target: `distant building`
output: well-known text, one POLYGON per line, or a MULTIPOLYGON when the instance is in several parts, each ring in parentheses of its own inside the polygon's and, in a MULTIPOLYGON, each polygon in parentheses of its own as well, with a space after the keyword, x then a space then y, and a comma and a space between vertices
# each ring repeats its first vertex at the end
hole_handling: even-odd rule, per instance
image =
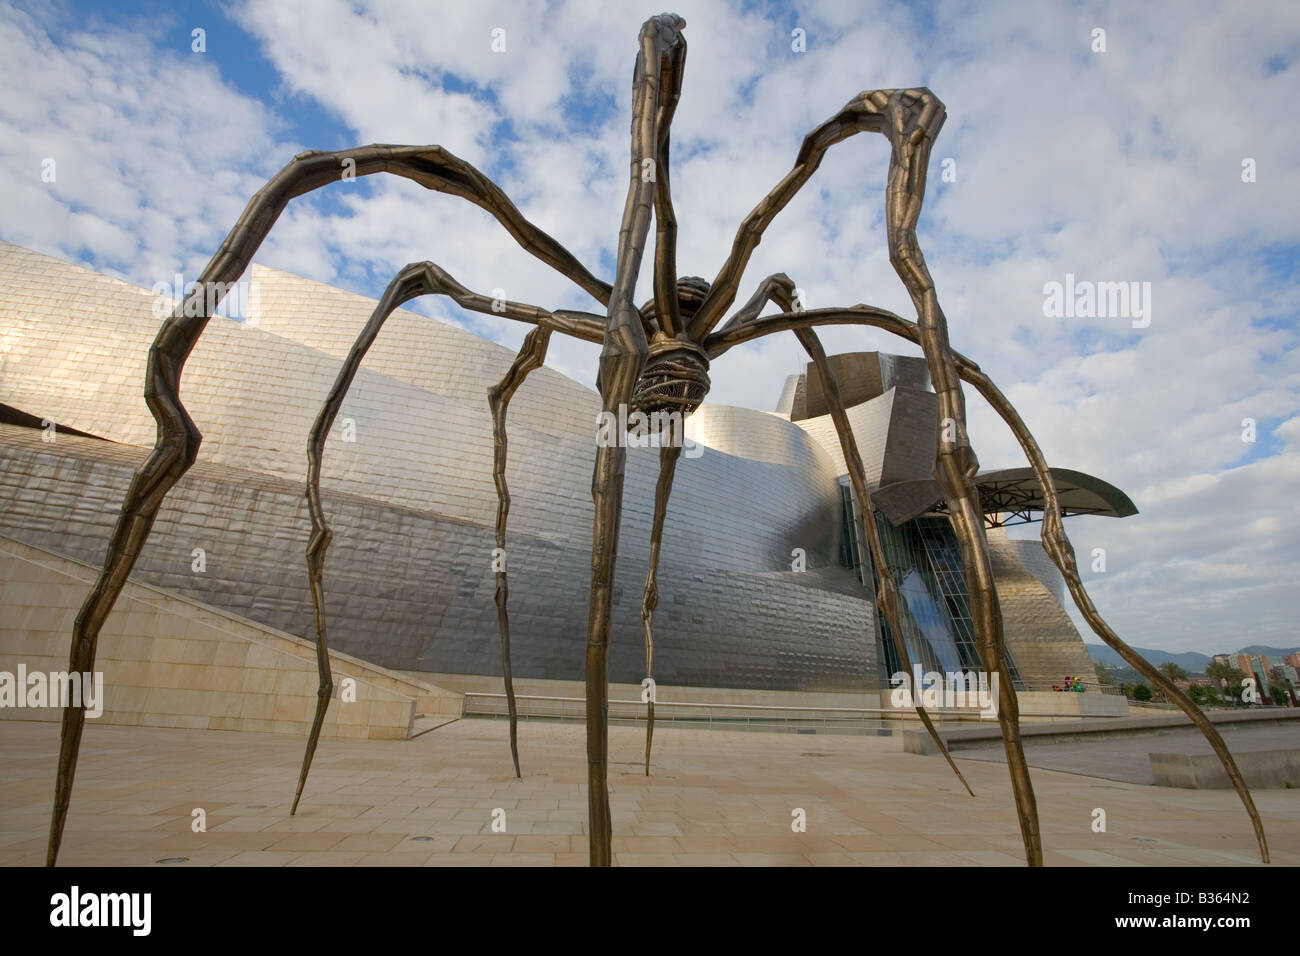
POLYGON ((1255 678, 1261 704, 1272 705, 1271 690, 1270 669, 1267 656, 1258 656, 1243 654, 1237 654, 1237 665, 1247 676, 1255 678))

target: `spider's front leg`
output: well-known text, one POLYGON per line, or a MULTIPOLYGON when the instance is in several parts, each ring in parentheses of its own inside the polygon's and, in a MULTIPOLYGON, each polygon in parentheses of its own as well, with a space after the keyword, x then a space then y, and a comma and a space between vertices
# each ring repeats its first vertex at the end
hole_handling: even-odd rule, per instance
POLYGON ((1018 701, 1005 658, 1002 620, 975 478, 979 464, 967 435, 964 397, 946 323, 916 235, 931 147, 945 119, 944 106, 928 89, 900 91, 877 91, 858 98, 864 114, 879 116, 879 128, 891 141, 891 161, 886 196, 886 219, 890 259, 917 310, 921 344, 938 401, 939 428, 935 475, 944 496, 963 558, 972 618, 985 670, 998 677, 998 712, 1028 865, 1042 866, 1042 848, 1035 797, 1020 739, 1018 701))
POLYGON ((974 386, 1003 419, 1015 435, 1034 471, 1044 498, 1044 505, 1041 537, 1044 548, 1062 574, 1075 604, 1096 634, 1131 666, 1150 680, 1193 721, 1214 750, 1251 820, 1263 863, 1270 861, 1264 828, 1244 778, 1220 734, 1199 707, 1162 672, 1115 634, 1097 610, 1081 580, 1073 548, 1063 528, 1063 514, 1052 475, 1041 449, 1016 410, 988 376, 972 363, 959 358, 963 378, 974 386))
POLYGON ((919 317, 920 342, 938 399, 940 425, 935 470, 962 551, 974 627, 984 668, 998 679, 998 713, 1028 864, 1041 865, 1042 856, 1036 804, 1020 739, 1018 702, 1003 655, 1002 623, 974 477, 979 466, 966 433, 964 401, 942 311, 915 234, 923 198, 930 148, 946 117, 942 103, 928 89, 865 91, 805 138, 792 170, 742 222, 731 251, 702 305, 690 322, 691 335, 704 340, 733 300, 744 268, 767 227, 817 169, 827 149, 860 132, 880 132, 891 142, 891 161, 886 193, 886 223, 891 263, 907 289, 919 317))
MULTIPOLYGON (((1262 822, 1246 784, 1223 739, 1204 713, 1166 676, 1115 634, 1098 612, 1081 581, 1073 548, 1063 528, 1063 515, 1053 477, 1038 444, 1014 406, 977 364, 959 353, 953 354, 961 379, 975 387, 1013 432, 1033 469, 1044 500, 1042 535, 1044 549, 1061 573, 1075 603, 1095 633, 1136 670, 1157 686, 1192 720, 1214 750, 1251 819, 1263 862, 1269 863, 1269 854, 1262 822)), ((704 346, 711 361, 736 345, 777 332, 841 324, 861 325, 881 329, 920 346, 923 339, 918 325, 887 311, 865 305, 787 313, 757 318, 762 304, 739 322, 731 322, 707 339, 704 346)))
MULTIPOLYGON (((564 247, 525 219, 497 186, 474 167, 438 146, 374 145, 335 152, 308 152, 298 155, 254 195, 189 294, 163 323, 150 349, 143 397, 158 425, 154 449, 133 476, 107 549, 104 564, 75 621, 70 652, 70 670, 81 672, 92 671, 98 637, 146 541, 163 500, 196 459, 202 436, 179 398, 181 370, 219 303, 243 272, 289 201, 342 178, 347 171, 359 177, 384 172, 413 180, 426 188, 466 199, 491 213, 523 248, 572 279, 603 302, 610 287, 593 276, 564 247)), ((47 865, 54 866, 62 839, 85 721, 85 706, 64 707, 56 784, 47 851, 47 865)))
MULTIPOLYGON (((628 407, 648 354, 647 334, 633 298, 650 222, 655 183, 642 175, 644 161, 658 155, 662 132, 657 128, 661 80, 670 67, 685 24, 680 18, 666 14, 649 19, 642 27, 634 80, 630 182, 619 237, 615 282, 611 296, 597 383, 602 400, 602 421, 620 421, 619 410, 628 407)), ((592 485, 594 511, 592 560, 585 672, 588 770, 590 864, 608 867, 612 862, 612 830, 607 778, 608 750, 608 666, 612 593, 626 460, 625 436, 614 434, 611 440, 598 442, 592 485)))

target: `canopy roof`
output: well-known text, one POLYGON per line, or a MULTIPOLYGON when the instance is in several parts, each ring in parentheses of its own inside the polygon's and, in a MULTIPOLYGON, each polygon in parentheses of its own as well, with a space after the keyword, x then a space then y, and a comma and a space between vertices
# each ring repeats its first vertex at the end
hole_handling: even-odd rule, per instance
MULTIPOLYGON (((1032 468, 1026 466, 982 472, 975 479, 981 502, 981 509, 993 525, 1000 525, 1033 521, 1032 512, 1044 510, 1044 500, 1032 468)), ((1064 516, 1087 514, 1126 518, 1139 512, 1125 492, 1101 479, 1073 469, 1050 468, 1064 516)), ((937 482, 932 478, 896 482, 882 486, 873 492, 873 503, 893 524, 899 524, 928 511, 944 511, 944 501, 937 482)))

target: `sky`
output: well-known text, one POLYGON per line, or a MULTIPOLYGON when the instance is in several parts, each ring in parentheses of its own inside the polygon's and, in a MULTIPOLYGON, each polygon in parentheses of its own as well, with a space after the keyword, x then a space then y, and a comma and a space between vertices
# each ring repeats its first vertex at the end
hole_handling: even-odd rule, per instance
MULTIPOLYGON (((919 235, 956 348, 980 364, 1019 408, 1052 465, 1093 473, 1126 491, 1141 514, 1122 520, 1078 516, 1066 523, 1096 605, 1130 645, 1218 653, 1250 644, 1300 646, 1300 354, 1297 350, 1300 244, 1300 6, 1290 2, 1017 3, 677 2, 689 46, 684 88, 672 129, 671 181, 679 226, 678 271, 712 280, 730 248, 738 223, 789 170, 804 136, 863 90, 927 86, 946 104, 948 119, 934 147, 919 235), (1050 309, 1048 288, 1065 283, 1137 283, 1143 310, 1050 309), (1094 570, 1094 549, 1105 549, 1105 570, 1094 570)), ((253 193, 297 152, 374 143, 440 144, 495 179, 528 217, 610 282, 629 169, 631 80, 640 22, 661 10, 587 0, 555 3, 301 0, 251 2, 18 2, 0 2, 0 238, 145 286, 198 275, 253 193)), ((603 311, 584 291, 527 254, 481 209, 393 177, 363 177, 293 201, 254 261, 374 297, 407 262, 434 260, 469 288, 551 308, 603 311)), ((883 137, 863 135, 838 144, 769 230, 746 270, 738 303, 769 273, 789 273, 809 308, 867 303, 916 317, 888 258, 882 218, 889 149, 883 137)), ((713 364, 711 401, 771 411, 787 375, 801 371, 807 358, 788 332, 734 349, 713 364)), ((1021 465, 1017 443, 977 395, 968 395, 970 435, 984 469, 1021 465)), ((424 299, 411 307, 517 348, 527 327, 424 299)), ((827 351, 920 352, 880 331, 839 327, 821 333, 827 351)), ((555 336, 546 364, 593 386, 598 347, 555 336)), ((650 298, 650 271, 643 267, 636 301, 650 298)))

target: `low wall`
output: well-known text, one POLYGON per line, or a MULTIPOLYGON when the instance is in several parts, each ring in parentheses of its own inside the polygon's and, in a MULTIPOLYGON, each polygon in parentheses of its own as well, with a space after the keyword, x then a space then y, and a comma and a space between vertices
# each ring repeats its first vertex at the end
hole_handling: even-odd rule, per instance
MULTIPOLYGON (((307 734, 314 713, 318 680, 312 644, 132 581, 127 585, 100 633, 94 669, 102 675, 102 713, 91 720, 114 724, 307 734)), ((0 719, 61 720, 62 708, 47 695, 42 707, 36 688, 49 674, 66 672, 73 623, 95 574, 88 566, 0 537, 0 719), (14 687, 21 672, 28 686, 14 687)), ((417 713, 459 713, 459 695, 412 683, 402 677, 341 656, 330 655, 336 689, 321 735, 356 738, 404 739, 410 736, 417 713), (354 680, 356 700, 340 700, 342 678, 354 680)))
MULTIPOLYGON (((1150 753, 1149 757, 1156 785, 1192 789, 1228 789, 1233 786, 1216 754, 1189 754, 1150 753)), ((1248 786, 1262 789, 1292 787, 1300 787, 1300 748, 1233 753, 1233 758, 1248 786)))

